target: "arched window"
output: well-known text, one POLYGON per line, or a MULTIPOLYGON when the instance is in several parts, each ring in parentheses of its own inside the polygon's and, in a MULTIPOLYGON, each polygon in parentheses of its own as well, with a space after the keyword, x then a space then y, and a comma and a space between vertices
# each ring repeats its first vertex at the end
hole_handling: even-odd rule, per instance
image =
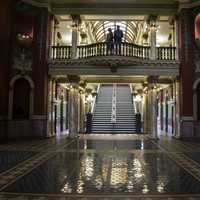
POLYGON ((197 120, 200 121, 200 83, 199 83, 196 90, 197 98, 197 120))
POLYGON ((30 85, 28 81, 23 78, 19 78, 19 79, 15 81, 14 87, 13 100, 13 119, 27 119, 29 118, 30 108, 30 85))

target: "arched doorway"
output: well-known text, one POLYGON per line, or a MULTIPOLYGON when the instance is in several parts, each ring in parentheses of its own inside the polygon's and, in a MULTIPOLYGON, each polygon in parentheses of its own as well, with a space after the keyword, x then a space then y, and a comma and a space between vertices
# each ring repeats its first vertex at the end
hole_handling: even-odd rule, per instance
POLYGON ((30 77, 26 75, 25 76, 19 75, 17 75, 13 77, 10 82, 9 95, 9 104, 8 117, 10 120, 15 119, 31 119, 31 118, 33 114, 33 101, 34 87, 34 83, 30 77))
POLYGON ((196 90, 197 98, 197 120, 200 121, 200 83, 199 83, 196 90))
POLYGON ((19 78, 21 79, 16 80, 14 85, 13 98, 13 119, 27 119, 29 118, 30 110, 30 86, 28 81, 23 78, 19 78))

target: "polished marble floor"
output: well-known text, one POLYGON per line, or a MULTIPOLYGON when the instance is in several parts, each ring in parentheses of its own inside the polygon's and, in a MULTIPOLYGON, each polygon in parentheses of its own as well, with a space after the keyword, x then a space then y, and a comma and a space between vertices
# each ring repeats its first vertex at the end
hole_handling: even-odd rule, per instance
POLYGON ((158 140, 151 140, 146 135, 81 135, 79 138, 73 139, 66 138, 29 141, 17 142, 12 142, 0 145, 0 200, 11 199, 18 199, 23 200, 27 199, 60 200, 72 199, 91 200, 97 199, 110 200, 118 199, 127 200, 133 199, 140 200, 165 200, 200 200, 200 147, 199 143, 189 142, 162 137, 158 140))

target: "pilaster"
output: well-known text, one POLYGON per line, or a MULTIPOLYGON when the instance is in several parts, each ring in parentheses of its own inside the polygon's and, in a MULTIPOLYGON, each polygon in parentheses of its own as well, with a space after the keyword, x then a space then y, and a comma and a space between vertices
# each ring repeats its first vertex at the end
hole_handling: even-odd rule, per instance
POLYGON ((180 135, 178 134, 180 138, 187 137, 193 137, 193 131, 194 126, 193 117, 193 91, 192 87, 193 83, 193 62, 192 64, 193 56, 194 32, 194 24, 192 21, 192 14, 190 9, 182 9, 179 15, 179 38, 180 66, 180 118, 180 135))

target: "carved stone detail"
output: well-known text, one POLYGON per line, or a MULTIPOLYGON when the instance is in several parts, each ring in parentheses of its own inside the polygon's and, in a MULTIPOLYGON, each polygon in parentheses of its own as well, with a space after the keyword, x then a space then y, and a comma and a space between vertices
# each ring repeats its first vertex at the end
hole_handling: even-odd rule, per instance
POLYGON ((163 61, 157 60, 147 60, 136 58, 129 58, 118 56, 114 56, 116 57, 97 57, 93 58, 75 59, 65 60, 61 61, 53 60, 49 60, 49 63, 50 67, 63 66, 92 66, 90 65, 97 66, 106 66, 110 67, 127 66, 136 66, 140 65, 145 66, 153 66, 157 65, 162 66, 162 65, 175 66, 179 65, 181 63, 179 61, 169 60, 161 60, 163 61))

